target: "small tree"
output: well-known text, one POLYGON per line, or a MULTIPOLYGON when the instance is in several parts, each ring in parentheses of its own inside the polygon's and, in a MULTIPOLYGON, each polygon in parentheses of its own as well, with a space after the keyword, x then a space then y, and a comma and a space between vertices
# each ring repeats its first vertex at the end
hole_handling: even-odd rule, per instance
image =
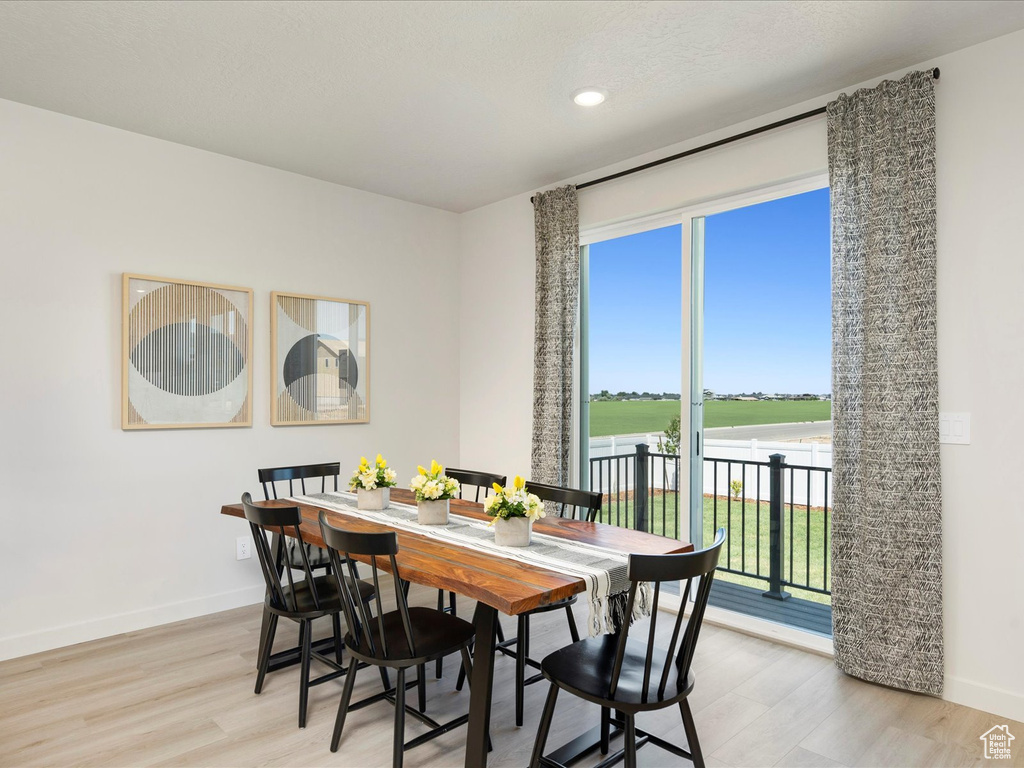
POLYGON ((735 498, 739 499, 743 491, 743 481, 739 479, 735 479, 730 482, 730 488, 735 498))
POLYGON ((677 415, 672 418, 664 432, 664 438, 659 438, 658 443, 658 449, 660 453, 675 455, 679 455, 679 451, 681 439, 681 432, 680 416, 677 415))

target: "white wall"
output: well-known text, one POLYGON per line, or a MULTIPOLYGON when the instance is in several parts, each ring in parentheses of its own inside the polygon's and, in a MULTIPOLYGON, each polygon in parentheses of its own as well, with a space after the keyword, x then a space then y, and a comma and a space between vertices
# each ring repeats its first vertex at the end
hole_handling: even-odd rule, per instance
POLYGON ((249 533, 243 522, 218 515, 219 507, 249 489, 258 497, 256 467, 329 460, 353 467, 361 453, 384 452, 405 478, 430 457, 452 462, 457 456, 459 403, 457 294, 448 277, 458 269, 458 216, 409 204, 0 100, 0 359, 5 361, 0 394, 0 488, 5 496, 0 564, 0 659, 263 599, 256 559, 235 562, 235 538, 249 533), (119 428, 121 273, 127 271, 254 287, 254 428, 123 432, 119 428), (368 426, 269 427, 269 292, 274 289, 362 299, 371 302, 372 414, 368 426), (452 350, 441 359, 435 344, 452 350))
MULTIPOLYGON (((1024 657, 1020 652, 1024 626, 1024 505, 1015 497, 1007 498, 998 479, 1018 477, 1022 464, 1024 366, 1019 335, 1024 322, 1024 260, 1021 256, 1024 162, 1020 141, 1024 117, 1021 82, 1024 77, 1024 33, 1020 32, 919 65, 943 68, 937 89, 940 408, 972 412, 972 445, 942 447, 947 698, 1024 721, 1024 657)), ((529 193, 463 215, 463 250, 460 462, 486 469, 513 470, 530 467, 528 428, 532 371, 533 243, 529 193), (516 423, 513 439, 496 438, 496 430, 516 423)), ((580 192, 581 227, 585 229, 819 173, 827 169, 825 125, 821 118, 580 192)), ((828 96, 587 175, 592 178, 823 104, 828 96)))

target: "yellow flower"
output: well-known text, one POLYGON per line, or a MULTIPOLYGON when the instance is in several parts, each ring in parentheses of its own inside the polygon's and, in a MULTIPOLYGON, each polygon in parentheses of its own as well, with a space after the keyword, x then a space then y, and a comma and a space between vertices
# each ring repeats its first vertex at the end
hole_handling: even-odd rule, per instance
POLYGON ((496 494, 500 494, 503 492, 503 488, 496 482, 492 484, 492 487, 496 494))
POLYGON ((426 476, 427 472, 427 471, 422 465, 418 465, 417 468, 420 475, 426 476))
POLYGON ((376 462, 377 466, 383 468, 387 466, 386 462, 382 455, 383 454, 378 453, 376 458, 376 462))
POLYGON ((522 490, 525 486, 525 481, 522 477, 517 475, 514 480, 514 487, 518 490, 522 490))
POLYGON ((431 474, 435 475, 439 475, 443 473, 443 467, 436 462, 436 460, 432 460, 431 465, 431 474))
POLYGON ((361 457, 360 466, 362 468, 367 468, 369 467, 369 463, 366 457, 364 456, 365 457, 361 457))

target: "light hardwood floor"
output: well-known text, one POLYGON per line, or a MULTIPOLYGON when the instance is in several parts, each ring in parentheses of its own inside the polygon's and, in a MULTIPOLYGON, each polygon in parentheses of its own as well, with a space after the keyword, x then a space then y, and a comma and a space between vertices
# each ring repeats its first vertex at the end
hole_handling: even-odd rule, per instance
MULTIPOLYGON (((360 768, 390 765, 392 708, 382 702, 349 715, 340 751, 332 755, 328 747, 342 681, 311 688, 308 728, 297 728, 298 667, 270 674, 260 697, 252 694, 261 609, 253 606, 0 663, 0 766, 326 766, 360 768)), ((995 724, 1007 724, 1023 746, 1024 725, 944 701, 873 686, 839 674, 829 659, 705 624, 694 663, 697 682, 691 701, 708 766, 965 766, 986 764, 979 736, 995 724)), ((490 766, 526 766, 547 685, 542 682, 527 688, 527 721, 523 729, 513 726, 512 660, 500 656, 496 663, 490 766)), ((551 749, 597 722, 597 708, 562 694, 548 744, 551 749)), ((466 710, 469 693, 454 692, 455 660, 449 658, 441 681, 429 674, 428 713, 441 721, 466 710)), ((407 767, 462 765, 465 727, 406 753, 407 767)), ((533 647, 536 656, 569 642, 564 617, 552 614, 534 620, 533 647)), ((685 744, 676 708, 640 718, 639 726, 685 744)), ((640 751, 640 767, 689 765, 649 745, 640 751)), ((379 689, 379 676, 365 669, 357 682, 355 699, 379 689)), ((295 643, 298 632, 282 621, 276 649, 295 643)), ((413 589, 413 602, 430 605, 437 592, 413 589)), ((1024 746, 1016 747, 1011 765, 1024 767, 1024 746)), ((407 719, 407 739, 422 731, 422 725, 407 719)), ((460 602, 460 612, 469 616, 472 603, 460 602)))

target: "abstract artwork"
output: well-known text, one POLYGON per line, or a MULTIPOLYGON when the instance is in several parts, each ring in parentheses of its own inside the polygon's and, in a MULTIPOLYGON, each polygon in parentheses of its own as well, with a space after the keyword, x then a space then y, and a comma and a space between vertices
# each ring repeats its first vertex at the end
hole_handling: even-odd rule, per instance
POLYGON ((123 275, 122 382, 122 429, 194 428, 209 427, 247 427, 252 425, 252 350, 251 331, 253 294, 251 289, 129 274, 123 275))
POLYGON ((364 302, 271 292, 271 332, 272 382, 271 425, 290 425, 364 423, 369 421, 369 304, 364 302))

